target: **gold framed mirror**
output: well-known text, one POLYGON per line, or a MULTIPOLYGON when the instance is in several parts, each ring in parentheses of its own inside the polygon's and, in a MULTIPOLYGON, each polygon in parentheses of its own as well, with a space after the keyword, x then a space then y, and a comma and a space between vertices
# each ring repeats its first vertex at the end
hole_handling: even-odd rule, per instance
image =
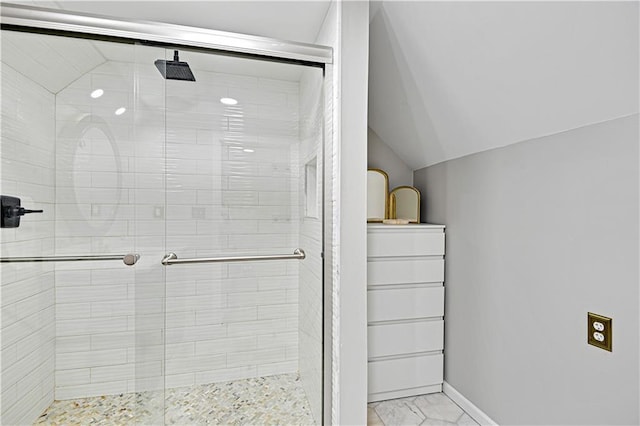
POLYGON ((389 217, 389 204, 388 199, 389 193, 388 176, 383 170, 377 169, 368 169, 367 174, 367 222, 381 222, 389 217))
POLYGON ((392 190, 390 196, 390 217, 393 219, 405 219, 409 221, 409 223, 420 223, 420 194, 419 190, 411 186, 401 186, 392 190))

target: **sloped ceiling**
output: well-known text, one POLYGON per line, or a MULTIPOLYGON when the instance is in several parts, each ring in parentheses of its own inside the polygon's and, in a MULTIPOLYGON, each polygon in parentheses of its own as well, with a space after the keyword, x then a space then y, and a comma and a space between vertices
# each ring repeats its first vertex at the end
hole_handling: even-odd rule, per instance
POLYGON ((369 126, 414 170, 454 158, 631 114, 638 112, 638 24, 639 2, 417 2, 383 1, 371 3, 369 101, 369 126))
POLYGON ((19 32, 3 31, 1 40, 2 62, 12 67, 23 75, 36 82, 52 93, 57 93, 73 81, 107 60, 90 40, 56 37, 46 37, 39 34, 34 34, 19 32))

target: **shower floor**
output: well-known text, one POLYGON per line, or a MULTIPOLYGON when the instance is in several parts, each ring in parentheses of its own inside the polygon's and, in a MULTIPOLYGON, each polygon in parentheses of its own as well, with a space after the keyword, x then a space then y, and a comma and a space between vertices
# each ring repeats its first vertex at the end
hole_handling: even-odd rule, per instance
MULTIPOLYGON (((167 389, 165 393, 164 423, 178 425, 203 425, 207 424, 236 425, 315 425, 308 401, 297 374, 286 374, 173 389, 167 389)), ((158 415, 163 404, 163 392, 141 392, 135 393, 103 396, 70 400, 56 401, 36 420, 35 425, 157 425, 163 423, 158 415)))

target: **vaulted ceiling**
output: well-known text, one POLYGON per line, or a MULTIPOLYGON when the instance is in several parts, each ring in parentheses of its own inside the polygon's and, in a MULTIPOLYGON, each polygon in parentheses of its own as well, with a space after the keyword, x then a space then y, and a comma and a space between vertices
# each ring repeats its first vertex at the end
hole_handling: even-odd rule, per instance
POLYGON ((631 114, 638 112, 638 26, 639 2, 473 2, 383 1, 371 3, 370 26, 369 125, 402 160, 414 170, 450 159, 631 114))

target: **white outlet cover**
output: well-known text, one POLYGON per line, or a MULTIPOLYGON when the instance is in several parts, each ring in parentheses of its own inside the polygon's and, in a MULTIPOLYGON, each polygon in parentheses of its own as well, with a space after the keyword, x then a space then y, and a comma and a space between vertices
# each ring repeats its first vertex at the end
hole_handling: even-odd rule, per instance
POLYGON ((593 328, 598 331, 600 331, 600 332, 604 330, 604 326, 603 323, 597 321, 593 323, 593 328))
POLYGON ((593 336, 597 341, 602 342, 604 341, 605 337, 602 333, 598 332, 594 332, 593 335, 593 336))

